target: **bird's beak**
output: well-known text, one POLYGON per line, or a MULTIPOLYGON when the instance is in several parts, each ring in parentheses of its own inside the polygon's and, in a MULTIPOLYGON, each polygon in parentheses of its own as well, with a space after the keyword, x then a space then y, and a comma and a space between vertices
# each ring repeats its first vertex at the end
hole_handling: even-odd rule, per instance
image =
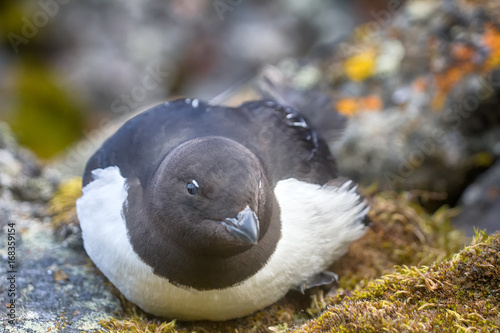
POLYGON ((228 218, 222 223, 230 233, 234 236, 239 240, 249 245, 254 245, 258 242, 259 236, 259 221, 254 211, 247 206, 244 210, 238 213, 236 218, 228 218))

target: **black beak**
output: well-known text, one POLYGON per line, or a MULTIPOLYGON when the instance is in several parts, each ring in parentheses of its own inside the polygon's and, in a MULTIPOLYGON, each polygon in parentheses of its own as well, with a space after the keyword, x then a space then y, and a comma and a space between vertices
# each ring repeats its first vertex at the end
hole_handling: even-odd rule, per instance
POLYGON ((223 223, 228 231, 234 236, 238 239, 249 245, 254 245, 258 242, 259 236, 259 222, 257 217, 253 210, 252 210, 247 206, 244 210, 237 214, 237 218, 227 218, 223 223))

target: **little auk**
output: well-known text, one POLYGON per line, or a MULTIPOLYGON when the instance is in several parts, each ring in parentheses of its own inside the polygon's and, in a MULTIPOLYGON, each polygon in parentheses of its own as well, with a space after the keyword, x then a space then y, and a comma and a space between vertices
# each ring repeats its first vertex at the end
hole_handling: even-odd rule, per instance
POLYGON ((339 177, 334 160, 325 142, 298 111, 271 101, 247 102, 236 108, 209 105, 196 99, 181 99, 158 105, 126 122, 88 161, 83 177, 82 197, 77 200, 77 212, 81 227, 85 250, 96 265, 126 298, 150 314, 183 320, 225 320, 248 315, 277 301, 294 287, 304 288, 332 282, 333 273, 323 273, 333 262, 345 253, 351 243, 362 236, 367 227, 366 218, 368 206, 352 181, 339 177))

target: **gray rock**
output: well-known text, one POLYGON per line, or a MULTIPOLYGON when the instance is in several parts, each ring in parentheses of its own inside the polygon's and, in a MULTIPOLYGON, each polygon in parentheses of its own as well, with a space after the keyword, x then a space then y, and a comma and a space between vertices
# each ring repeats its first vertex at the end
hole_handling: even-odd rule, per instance
POLYGON ((467 140, 467 148, 470 153, 485 152, 500 158, 500 152, 498 144, 500 141, 500 109, 499 105, 500 97, 500 70, 494 70, 487 75, 472 74, 458 82, 448 97, 448 102, 440 122, 445 130, 452 131, 458 130, 467 140))
POLYGON ((19 146, 16 142, 8 126, 4 123, 0 123, 0 189, 6 189, 19 200, 30 201, 47 202, 52 197, 60 178, 52 174, 44 174, 40 164, 33 153, 19 146))
MULTIPOLYGON (((107 284, 105 278, 98 273, 96 269, 89 265, 90 261, 82 250, 78 251, 64 247, 52 235, 48 223, 36 219, 22 218, 18 215, 14 215, 11 219, 16 228, 16 273, 8 273, 5 264, 0 269, 0 277, 2 281, 7 281, 7 277, 15 276, 16 293, 16 325, 8 325, 9 318, 2 313, 1 322, 6 323, 5 332, 47 332, 49 328, 53 330, 57 328, 64 332, 71 332, 92 331, 100 328, 99 320, 108 318, 113 312, 121 310, 120 302, 111 292, 111 288, 107 284)), ((7 256, 6 248, 7 231, 5 226, 0 234, 1 240, 1 257, 7 256)), ((11 298, 7 297, 7 283, 3 283, 0 289, 3 296, 3 304, 9 304, 11 298)))
POLYGON ((395 190, 426 190, 436 192, 457 192, 463 184, 468 165, 462 162, 466 159, 463 138, 455 133, 443 131, 433 118, 421 116, 415 117, 392 110, 384 112, 378 113, 363 113, 351 120, 342 139, 333 145, 338 160, 341 173, 368 184, 377 183, 383 188, 395 190))
POLYGON ((108 282, 91 263, 82 247, 71 247, 53 233, 50 218, 46 216, 46 202, 51 197, 58 182, 58 177, 53 172, 40 169, 34 175, 33 166, 38 165, 38 161, 18 147, 4 126, 0 124, 0 172, 0 256, 3 260, 0 266, 0 289, 2 309, 6 305, 14 305, 15 309, 2 310, 0 314, 0 331, 5 332, 46 332, 50 331, 69 332, 89 332, 102 329, 98 320, 108 318, 115 312, 121 310, 120 300, 112 293, 112 288, 108 282), (10 312, 16 319, 11 323, 10 312))
POLYGON ((500 162, 497 162, 483 174, 471 185, 465 191, 460 200, 460 205, 462 208, 462 213, 453 220, 454 224, 463 229, 471 236, 474 234, 474 228, 481 230, 485 230, 490 233, 500 230, 500 162))

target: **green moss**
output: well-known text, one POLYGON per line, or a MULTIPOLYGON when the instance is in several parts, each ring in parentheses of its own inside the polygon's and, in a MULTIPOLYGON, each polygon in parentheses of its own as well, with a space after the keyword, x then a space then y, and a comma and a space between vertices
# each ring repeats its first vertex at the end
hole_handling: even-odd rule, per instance
POLYGON ((107 330, 104 332, 115 333, 119 333, 123 332, 128 333, 166 333, 175 332, 175 321, 168 322, 152 321, 145 321, 145 319, 141 317, 138 317, 133 319, 127 320, 119 320, 112 318, 101 324, 107 330))
POLYGON ((9 41, 7 37, 9 32, 15 32, 22 36, 21 33, 24 22, 20 19, 26 14, 24 14, 22 6, 19 2, 2 2, 0 5, 0 29, 6 33, 0 34, 0 41, 4 42, 5 44, 9 41))
POLYGON ((396 194, 392 192, 385 192, 375 195, 370 201, 371 209, 368 215, 372 222, 372 226, 362 239, 353 244, 348 254, 339 260, 332 268, 336 272, 342 273, 340 280, 340 287, 344 289, 351 289, 365 285, 363 280, 370 280, 392 271, 394 265, 427 265, 450 256, 460 250, 466 244, 466 239, 461 231, 454 230, 451 224, 451 219, 457 212, 444 206, 432 215, 425 211, 414 199, 409 193, 396 194))
POLYGON ((77 100, 61 87, 56 84, 57 80, 41 61, 25 60, 19 64, 18 70, 12 72, 14 85, 10 87, 12 99, 7 117, 7 121, 18 138, 19 143, 29 148, 42 158, 50 158, 81 137, 84 123, 82 110, 77 100))
POLYGON ((329 332, 333 330, 343 332, 378 332, 382 331, 397 332, 418 332, 441 331, 446 332, 495 331, 500 330, 500 232, 488 238, 484 233, 477 233, 473 243, 448 261, 436 263, 429 267, 397 267, 394 273, 386 275, 382 278, 368 283, 364 288, 353 291, 351 295, 346 297, 339 295, 332 300, 332 305, 325 314, 296 330, 298 332, 329 332))

